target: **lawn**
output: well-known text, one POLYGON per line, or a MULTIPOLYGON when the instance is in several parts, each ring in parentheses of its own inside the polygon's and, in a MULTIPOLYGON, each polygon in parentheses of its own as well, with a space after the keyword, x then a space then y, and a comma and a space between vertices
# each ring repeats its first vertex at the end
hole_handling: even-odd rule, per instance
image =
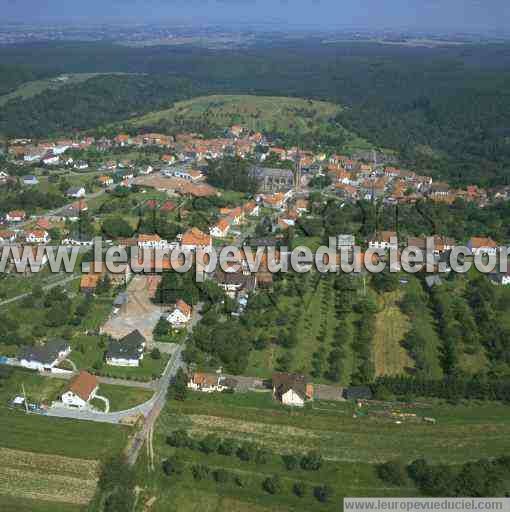
POLYGON ((142 381, 149 381, 160 376, 164 369, 169 358, 167 354, 161 354, 161 359, 156 360, 151 357, 150 353, 146 353, 140 367, 119 367, 107 365, 104 361, 104 354, 107 344, 101 336, 92 335, 78 334, 71 339, 71 345, 73 350, 69 357, 76 365, 80 369, 87 369, 98 375, 109 377, 130 379, 142 381))
MULTIPOLYGON (((126 410, 141 404, 149 400, 154 395, 153 391, 145 389, 132 387, 105 384, 101 384, 99 389, 98 394, 109 399, 110 405, 110 412, 126 410)), ((97 408, 104 409, 104 403, 99 401, 97 408)))
POLYGON ((406 374, 407 370, 414 367, 414 362, 402 344, 409 329, 409 321, 399 308, 398 303, 402 295, 402 290, 390 293, 386 293, 379 297, 379 303, 381 310, 376 316, 376 329, 373 344, 373 352, 375 372, 376 376, 406 374))
POLYGON ((48 401, 56 397, 65 386, 65 381, 40 376, 32 372, 17 370, 8 379, 0 381, 0 447, 71 457, 96 460, 121 451, 126 444, 129 431, 128 427, 122 427, 109 424, 75 421, 43 416, 35 414, 26 415, 22 410, 9 409, 7 404, 15 396, 21 394, 21 383, 24 384, 28 400, 38 402, 43 400, 48 401))

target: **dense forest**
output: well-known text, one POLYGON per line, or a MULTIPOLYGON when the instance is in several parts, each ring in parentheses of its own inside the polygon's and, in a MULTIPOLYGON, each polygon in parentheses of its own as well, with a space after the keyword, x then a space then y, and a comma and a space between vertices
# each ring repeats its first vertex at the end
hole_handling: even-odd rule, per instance
POLYGON ((507 121, 510 110, 510 75, 507 70, 510 59, 510 47, 506 45, 469 45, 429 48, 414 48, 373 44, 325 44, 312 40, 226 51, 181 47, 128 48, 98 43, 35 44, 0 48, 0 63, 10 68, 0 68, 2 88, 11 90, 17 86, 17 79, 4 79, 13 76, 11 66, 22 66, 36 74, 70 72, 113 72, 148 73, 134 77, 123 76, 98 78, 73 86, 63 87, 57 92, 47 91, 28 101, 12 101, 1 111, 0 132, 10 135, 33 135, 88 128, 169 105, 175 100, 206 93, 232 92, 300 97, 329 100, 347 106, 337 120, 348 129, 381 146, 398 150, 406 163, 459 183, 508 183, 507 170, 510 166, 510 130, 507 121))

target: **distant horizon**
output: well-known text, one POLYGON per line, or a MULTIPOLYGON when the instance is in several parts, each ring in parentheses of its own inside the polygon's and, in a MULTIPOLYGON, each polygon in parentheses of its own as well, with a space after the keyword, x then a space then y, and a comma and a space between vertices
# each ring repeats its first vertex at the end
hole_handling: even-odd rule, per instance
POLYGON ((510 7, 501 0, 492 0, 490 7, 478 0, 450 0, 446 6, 436 0, 394 0, 390 1, 364 0, 347 0, 340 4, 334 0, 291 0, 248 0, 151 0, 112 0, 108 3, 91 0, 84 4, 71 4, 63 0, 23 0, 0 0, 3 19, 0 24, 4 26, 13 24, 22 26, 71 24, 75 27, 101 25, 155 25, 180 24, 191 27, 217 26, 233 31, 250 27, 254 30, 275 27, 281 32, 308 31, 339 32, 343 31, 402 32, 438 34, 468 34, 473 35, 506 34, 510 32, 510 7))

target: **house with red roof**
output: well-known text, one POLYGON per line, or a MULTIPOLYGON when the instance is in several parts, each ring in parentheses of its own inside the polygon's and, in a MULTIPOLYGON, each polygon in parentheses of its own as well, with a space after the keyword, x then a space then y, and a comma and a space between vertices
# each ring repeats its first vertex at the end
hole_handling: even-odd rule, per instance
POLYGON ((192 308, 184 300, 178 299, 173 309, 166 318, 169 323, 175 328, 177 329, 181 328, 185 326, 191 321, 192 315, 192 308))
POLYGON ((61 399, 62 403, 68 407, 80 409, 86 408, 95 396, 99 388, 99 382, 97 377, 85 371, 81 371, 78 375, 71 380, 66 391, 62 394, 61 399))

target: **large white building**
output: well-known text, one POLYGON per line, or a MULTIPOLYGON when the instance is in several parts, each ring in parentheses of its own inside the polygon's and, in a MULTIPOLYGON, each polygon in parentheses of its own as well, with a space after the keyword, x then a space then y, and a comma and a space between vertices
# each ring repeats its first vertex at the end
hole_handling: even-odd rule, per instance
POLYGON ((70 344, 62 340, 52 340, 44 345, 38 346, 31 346, 23 347, 20 351, 17 358, 19 362, 20 366, 42 372, 49 372, 71 353, 70 344))

